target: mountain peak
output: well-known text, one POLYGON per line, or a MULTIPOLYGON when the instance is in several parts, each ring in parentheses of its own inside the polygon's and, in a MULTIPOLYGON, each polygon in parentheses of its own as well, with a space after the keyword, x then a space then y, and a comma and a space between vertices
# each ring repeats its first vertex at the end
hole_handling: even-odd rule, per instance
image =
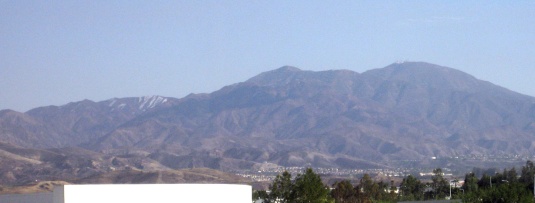
POLYGON ((301 74, 305 72, 307 72, 292 66, 284 66, 277 69, 265 72, 262 73, 246 81, 246 82, 261 85, 269 85, 267 86, 282 84, 280 83, 285 84, 288 82, 297 75, 301 74))
POLYGON ((283 66, 279 68, 274 70, 276 72, 293 72, 302 71, 302 70, 296 67, 292 66, 283 66))
POLYGON ((0 117, 2 116, 9 115, 13 115, 22 114, 22 113, 9 109, 2 109, 4 110, 0 110, 0 117))
POLYGON ((372 76, 380 80, 399 81, 422 84, 431 87, 451 87, 451 88, 467 90, 478 86, 482 82, 470 75, 461 71, 451 68, 425 62, 397 62, 383 68, 366 71, 363 75, 372 76))
POLYGON ((390 68, 388 67, 395 68, 436 68, 443 69, 447 67, 445 67, 434 64, 426 62, 410 61, 398 61, 396 62, 391 64, 385 67, 386 68, 390 68))

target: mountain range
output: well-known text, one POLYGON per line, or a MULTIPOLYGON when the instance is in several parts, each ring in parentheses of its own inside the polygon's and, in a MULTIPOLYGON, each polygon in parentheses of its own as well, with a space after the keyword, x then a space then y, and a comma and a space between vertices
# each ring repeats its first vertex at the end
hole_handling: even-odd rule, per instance
POLYGON ((205 167, 220 170, 253 169, 267 163, 283 166, 305 166, 343 168, 369 168, 400 167, 409 162, 415 166, 427 162, 433 157, 460 157, 468 163, 473 163, 473 157, 530 157, 535 151, 535 98, 517 93, 452 68, 421 62, 403 62, 360 73, 348 70, 308 71, 288 66, 262 73, 246 81, 230 85, 208 94, 191 94, 181 99, 158 96, 131 98, 118 98, 97 102, 86 100, 59 106, 39 107, 23 113, 10 110, 0 110, 0 161, 1 183, 18 183, 35 179, 69 179, 90 177, 114 170, 138 170, 147 171, 205 167))

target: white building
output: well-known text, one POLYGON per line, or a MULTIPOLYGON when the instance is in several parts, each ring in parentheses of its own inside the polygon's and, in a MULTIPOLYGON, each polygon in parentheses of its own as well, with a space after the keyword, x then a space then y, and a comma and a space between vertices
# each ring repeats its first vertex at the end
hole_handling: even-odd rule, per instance
POLYGON ((0 195, 0 202, 5 203, 93 203, 97 202, 102 203, 120 203, 124 202, 133 203, 154 203, 199 202, 207 202, 250 203, 252 199, 252 187, 248 185, 216 184, 107 184, 100 185, 67 185, 56 187, 53 193, 44 193, 38 197, 34 194, 8 195, 0 195))

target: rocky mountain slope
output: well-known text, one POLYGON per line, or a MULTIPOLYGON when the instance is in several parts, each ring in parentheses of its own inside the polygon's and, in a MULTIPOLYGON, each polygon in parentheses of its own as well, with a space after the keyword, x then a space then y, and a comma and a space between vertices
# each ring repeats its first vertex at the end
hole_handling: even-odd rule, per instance
MULTIPOLYGON (((535 98, 520 94, 475 78, 458 70, 422 62, 395 63, 384 68, 358 73, 346 70, 334 70, 317 72, 300 70, 294 67, 284 67, 263 73, 246 81, 228 86, 209 94, 193 94, 180 99, 157 97, 114 99, 100 102, 84 101, 71 103, 63 106, 42 107, 23 113, 6 110, 0 111, 0 141, 21 147, 55 153, 48 148, 77 149, 99 154, 99 164, 113 167, 113 160, 127 159, 121 167, 129 166, 135 168, 149 167, 173 169, 199 167, 228 170, 240 168, 254 168, 257 164, 267 162, 285 166, 303 166, 361 168, 396 167, 399 160, 423 160, 432 157, 484 156, 489 155, 529 155, 535 153, 535 98)), ((19 154, 12 152, 7 161, 14 160, 30 162, 43 160, 37 159, 27 160, 19 154)))
POLYGON ((130 98, 112 99, 99 102, 95 102, 88 100, 78 102, 74 102, 61 106, 49 106, 36 108, 24 113, 7 110, 0 111, 0 141, 8 142, 14 144, 24 147, 35 148, 53 148, 70 146, 74 146, 100 138, 129 120, 158 108, 175 105, 178 99, 155 96, 149 97, 130 98))

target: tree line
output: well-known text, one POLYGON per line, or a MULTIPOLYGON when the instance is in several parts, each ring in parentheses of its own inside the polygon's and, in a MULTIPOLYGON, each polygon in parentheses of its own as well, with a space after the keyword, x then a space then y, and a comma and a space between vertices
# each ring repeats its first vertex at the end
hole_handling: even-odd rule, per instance
POLYGON ((534 184, 535 167, 533 161, 527 161, 518 174, 516 168, 505 169, 500 173, 491 174, 487 171, 475 170, 465 175, 462 187, 452 187, 450 183, 457 184, 460 180, 446 180, 440 167, 434 170, 431 181, 423 182, 410 174, 404 178, 399 186, 399 192, 393 181, 389 183, 381 181, 374 181, 367 173, 360 179, 357 185, 353 185, 349 180, 338 181, 330 187, 323 184, 321 177, 310 168, 305 169, 304 174, 298 174, 293 180, 291 174, 286 171, 278 175, 269 186, 269 193, 265 191, 253 191, 253 201, 261 199, 266 203, 272 203, 276 202, 283 203, 358 203, 412 201, 452 199, 459 199, 466 203, 476 202, 491 203, 507 203, 518 202, 535 203, 533 190, 534 184))

